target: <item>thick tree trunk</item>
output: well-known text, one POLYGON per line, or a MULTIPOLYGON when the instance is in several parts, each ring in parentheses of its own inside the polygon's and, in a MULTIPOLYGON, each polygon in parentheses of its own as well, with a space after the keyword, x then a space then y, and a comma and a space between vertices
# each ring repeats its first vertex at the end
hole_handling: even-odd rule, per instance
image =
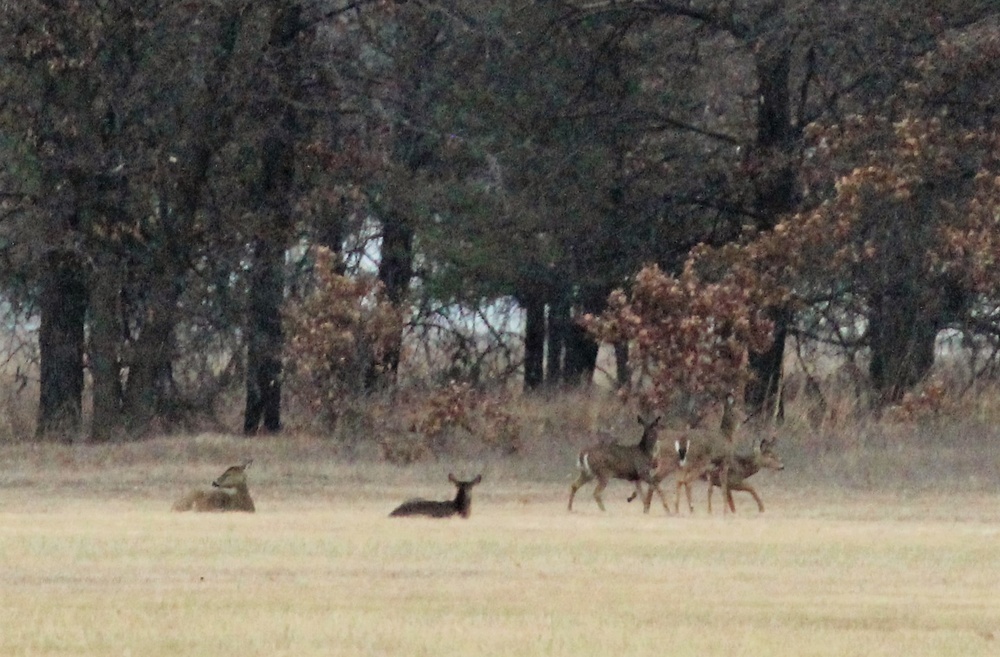
MULTIPOLYGON (((378 275, 390 303, 401 313, 406 302, 413 271, 413 246, 414 232, 408 221, 399 215, 390 213, 383 220, 383 235, 381 251, 381 258, 378 275)), ((393 336, 382 362, 369 362, 365 378, 365 389, 370 391, 395 382, 399 368, 402 345, 402 325, 400 325, 400 332, 393 336)))
POLYGON ((566 352, 567 332, 570 320, 569 304, 564 299, 558 299, 549 304, 547 328, 546 367, 546 382, 548 386, 553 387, 559 386, 564 379, 564 360, 566 352))
POLYGON ((122 388, 119 350, 122 338, 121 311, 121 268, 115 253, 101 252, 95 256, 90 285, 90 328, 89 347, 90 367, 93 384, 93 411, 90 437, 93 442, 104 442, 114 437, 120 428, 122 388))
POLYGON ((346 267, 343 258, 343 248, 345 237, 345 222, 339 207, 330 209, 328 214, 318 221, 318 225, 316 239, 318 244, 330 250, 336 257, 335 273, 343 276, 346 272, 346 267))
POLYGON ((538 389, 543 384, 544 366, 545 334, 545 302, 539 297, 530 297, 521 301, 525 310, 524 368, 524 390, 529 391, 538 389))
POLYGON ((128 362, 128 375, 123 398, 123 411, 126 432, 131 436, 138 436, 148 432, 154 419, 159 413, 169 386, 169 380, 174 342, 174 331, 177 318, 177 304, 182 290, 181 273, 176 269, 183 264, 173 253, 159 253, 154 256, 162 262, 153 267, 153 276, 148 285, 140 333, 134 342, 128 362))
POLYGON ((268 105, 277 122, 262 141, 261 170, 253 193, 261 218, 261 228, 255 242, 246 330, 247 350, 246 404, 244 416, 244 434, 257 433, 262 423, 265 430, 273 433, 281 430, 281 394, 283 335, 281 323, 281 307, 284 297, 284 253, 291 229, 295 171, 295 142, 301 130, 295 103, 301 94, 297 81, 302 57, 297 39, 302 32, 301 7, 298 3, 276 3, 268 44, 273 52, 274 70, 268 72, 275 77, 274 97, 268 105))
POLYGON ((247 324, 247 361, 246 404, 244 416, 244 433, 250 434, 256 433, 262 424, 266 431, 273 433, 281 430, 281 387, 283 335, 280 310, 283 299, 284 285, 284 247, 273 240, 258 239, 255 249, 247 324))
POLYGON ((745 399, 746 406, 756 412, 783 419, 784 413, 783 399, 779 396, 783 371, 782 364, 788 333, 792 319, 792 314, 788 309, 772 308, 770 314, 774 323, 774 339, 769 349, 760 353, 750 352, 749 357, 749 365, 751 370, 757 377, 766 376, 766 379, 756 378, 747 385, 745 399))
POLYGON ((616 386, 620 389, 627 389, 630 387, 632 374, 630 365, 629 350, 629 346, 627 340, 614 343, 614 350, 616 369, 616 386))
POLYGON ((872 383, 876 393, 875 403, 880 406, 900 401, 906 391, 922 380, 934 363, 934 350, 939 320, 935 313, 921 304, 919 291, 908 285, 900 285, 896 290, 891 291, 872 301, 869 313, 868 339, 871 350, 870 372, 872 383))
MULTIPOLYGON (((786 44, 764 47, 757 57, 756 66, 759 96, 756 148, 762 169, 756 181, 755 209, 758 229, 764 231, 773 229, 782 216, 794 210, 796 203, 796 176, 790 160, 791 151, 799 129, 792 123, 789 81, 791 51, 786 44)), ((753 377, 747 384, 744 400, 750 413, 760 413, 777 405, 781 416, 783 400, 775 399, 781 389, 782 364, 787 334, 793 320, 791 310, 784 308, 770 308, 769 311, 775 322, 774 342, 766 352, 750 355, 749 366, 753 377)))
POLYGON ((578 322, 572 320, 568 327, 565 354, 564 379, 567 385, 573 386, 586 385, 592 383, 599 348, 598 344, 578 322))
POLYGON ((74 254, 62 251, 54 251, 47 254, 42 282, 39 340, 40 356, 40 392, 37 436, 58 435, 70 441, 81 427, 84 362, 83 358, 87 301, 87 289, 82 266, 74 254))

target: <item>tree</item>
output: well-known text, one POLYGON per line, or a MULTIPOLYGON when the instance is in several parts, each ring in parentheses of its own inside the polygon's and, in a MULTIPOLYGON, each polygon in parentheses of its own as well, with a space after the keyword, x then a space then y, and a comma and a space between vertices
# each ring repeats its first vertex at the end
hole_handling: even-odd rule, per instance
POLYGON ((304 60, 302 8, 298 2, 271 2, 272 11, 265 74, 270 86, 264 92, 261 114, 268 118, 268 125, 262 134, 260 150, 260 166, 251 197, 258 213, 257 233, 254 237, 246 328, 247 342, 246 408, 244 415, 244 433, 256 433, 263 419, 264 430, 274 433, 280 430, 283 335, 280 314, 284 299, 284 258, 291 236, 295 195, 295 149, 303 135, 296 104, 302 98, 300 81, 304 60))

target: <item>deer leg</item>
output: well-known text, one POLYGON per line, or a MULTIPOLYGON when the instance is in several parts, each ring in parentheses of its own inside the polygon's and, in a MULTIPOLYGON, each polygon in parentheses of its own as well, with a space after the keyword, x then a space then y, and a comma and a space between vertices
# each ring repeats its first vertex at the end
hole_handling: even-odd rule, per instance
POLYGON ((708 487, 707 503, 708 509, 708 513, 711 514, 712 512, 712 500, 714 485, 709 478, 708 487))
POLYGON ((764 506, 761 499, 753 487, 748 484, 744 483, 737 486, 733 486, 730 490, 736 490, 748 492, 752 496, 756 502, 758 506, 759 512, 764 512, 764 506))
POLYGON ((630 496, 629 500, 635 499, 637 497, 641 498, 643 503, 643 512, 648 514, 653 491, 653 484, 650 484, 646 494, 643 494, 640 481, 636 480, 634 483, 635 487, 634 493, 630 496))
MULTIPOLYGON (((676 485, 676 493, 675 506, 676 512, 678 515, 680 511, 680 507, 681 493, 682 487, 688 486, 689 491, 689 485, 686 481, 687 473, 678 478, 676 485)), ((689 512, 693 510, 694 509, 689 509, 689 512)), ((688 491, 688 497, 690 494, 688 491)))
POLYGON ((598 483, 594 491, 593 496, 599 506, 600 510, 604 511, 606 510, 603 504, 601 494, 608 484, 608 480, 602 477, 598 477, 598 483))
POLYGON ((736 512, 735 508, 733 492, 734 488, 730 488, 729 493, 728 500, 727 498, 728 505, 731 511, 735 514, 736 512))
POLYGON ((568 506, 568 510, 571 511, 574 497, 578 490, 584 485, 593 479, 593 475, 589 475, 582 471, 581 473, 571 486, 571 491, 568 506))
POLYGON ((647 493, 646 505, 647 511, 651 504, 653 492, 655 491, 658 495, 662 503, 665 510, 668 514, 671 512, 668 502, 663 492, 658 483, 650 483, 647 493))
POLYGON ((720 482, 722 490, 724 503, 723 509, 725 514, 727 510, 727 506, 726 502, 731 500, 731 495, 729 485, 729 464, 728 459, 723 462, 720 473, 720 482))

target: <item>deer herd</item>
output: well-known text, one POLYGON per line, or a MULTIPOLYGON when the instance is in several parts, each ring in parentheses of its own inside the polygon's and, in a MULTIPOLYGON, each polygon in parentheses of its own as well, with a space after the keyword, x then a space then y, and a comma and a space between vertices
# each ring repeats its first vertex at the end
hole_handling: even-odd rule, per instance
MULTIPOLYGON (((632 445, 603 441, 582 449, 577 456, 578 476, 571 486, 568 507, 572 511, 574 497, 580 488, 596 479, 593 496, 601 511, 605 510, 602 493, 613 478, 634 484, 634 491, 627 501, 642 497, 644 512, 649 512, 654 492, 658 494, 665 510, 670 513, 670 506, 660 486, 667 477, 676 472, 675 512, 680 513, 681 489, 685 489, 688 512, 694 512, 691 495, 691 484, 701 479, 708 483, 708 510, 710 514, 713 488, 722 489, 723 511, 736 512, 733 491, 749 492, 762 513, 765 508, 757 491, 745 481, 762 469, 782 470, 784 465, 774 449, 776 441, 774 436, 754 439, 750 453, 740 453, 736 446, 736 431, 740 424, 736 417, 734 396, 730 393, 724 400, 719 432, 691 428, 673 435, 673 445, 662 447, 660 416, 651 419, 637 418, 643 429, 639 443, 632 445)), ((255 513, 255 506, 249 492, 246 471, 253 461, 248 459, 243 464, 230 467, 212 482, 212 490, 194 490, 179 498, 172 507, 174 511, 218 512, 237 511, 255 513)), ((483 480, 480 474, 469 480, 460 480, 450 473, 447 478, 457 489, 453 500, 435 501, 416 498, 405 501, 391 512, 390 517, 424 516, 432 518, 469 517, 471 512, 471 490, 483 480)))

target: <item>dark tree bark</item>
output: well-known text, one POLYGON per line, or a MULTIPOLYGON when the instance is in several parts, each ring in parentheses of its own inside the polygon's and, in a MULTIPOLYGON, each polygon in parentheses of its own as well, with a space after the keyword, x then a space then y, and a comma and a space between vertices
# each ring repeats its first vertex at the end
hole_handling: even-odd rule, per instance
POLYGON ((262 422, 265 430, 273 433, 281 430, 281 391, 283 335, 281 324, 281 306, 284 296, 284 255, 292 224, 292 198, 295 175, 295 140, 301 131, 295 101, 301 95, 297 80, 302 58, 298 38, 303 28, 300 5, 296 3, 277 3, 268 44, 273 56, 275 83, 274 98, 265 104, 278 121, 262 141, 261 171, 253 194, 263 226, 255 242, 246 332, 247 354, 246 404, 244 416, 244 433, 257 433, 262 422))
POLYGON ((592 382, 599 348, 598 344, 579 323, 573 321, 568 325, 565 355, 564 378, 567 385, 574 386, 585 385, 592 382))
POLYGON ((318 220, 316 240, 318 244, 330 250, 337 257, 337 263, 335 267, 335 273, 343 276, 346 272, 346 266, 343 260, 343 248, 346 229, 344 219, 339 208, 335 208, 318 220))
POLYGON ((624 341, 614 343, 614 350, 616 369, 616 384, 619 389, 625 388, 626 389, 630 387, 632 374, 630 364, 628 342, 624 341))
MULTIPOLYGON (((395 308, 400 309, 406 301, 413 272, 413 246, 414 232, 408 221, 398 214, 390 213, 383 219, 383 233, 380 262, 378 276, 384 287, 386 297, 395 308)), ((365 389, 370 391, 382 386, 395 382, 399 367, 402 344, 402 334, 394 336, 382 362, 378 363, 373 362, 369 363, 365 378, 365 389)))
POLYGON ((568 303, 562 299, 558 299, 549 304, 548 311, 546 361, 546 384, 552 387, 557 386, 563 381, 564 373, 564 358, 566 351, 567 335, 570 319, 570 309, 568 303))
POLYGON ((247 324, 248 332, 247 357, 246 404, 244 416, 244 433, 249 434, 257 433, 262 423, 265 431, 273 433, 281 430, 281 387, 283 335, 280 310, 284 289, 284 243, 278 240, 264 238, 256 240, 247 324))
POLYGON ((771 377, 765 380, 758 378, 747 385, 745 403, 752 412, 765 412, 779 419, 784 419, 783 398, 779 394, 780 379, 782 375, 782 361, 788 334, 792 319, 792 312, 783 308, 770 308, 769 313, 774 323, 774 331, 773 342, 769 349, 760 353, 750 352, 749 357, 749 368, 758 377, 771 377), (774 404, 778 404, 776 414, 774 404))
POLYGON ((83 385, 85 325, 87 304, 87 290, 83 269, 76 255, 66 251, 52 251, 46 257, 42 281, 39 340, 40 356, 40 395, 37 433, 39 437, 52 434, 70 439, 81 427, 83 385))
POLYGON ((909 286, 900 286, 879 298, 872 300, 868 318, 868 339, 871 350, 870 373, 873 385, 877 393, 876 404, 881 405, 895 403, 901 400, 905 392, 919 382, 927 374, 934 362, 934 346, 938 330, 937 319, 919 303, 920 293, 909 286))
POLYGON ((90 328, 89 347, 90 367, 93 383, 93 413, 90 437, 93 442, 104 442, 109 440, 120 430, 122 392, 119 353, 122 337, 121 310, 121 270, 119 258, 113 252, 101 251, 94 258, 94 263, 90 278, 90 328))
MULTIPOLYGON (((791 52, 785 43, 777 46, 765 47, 757 56, 756 67, 759 90, 756 148, 763 165, 762 173, 756 181, 755 209, 758 229, 764 231, 773 229, 783 215, 795 209, 797 200, 795 171, 790 160, 791 152, 799 130, 792 122, 789 82, 791 52)), ((782 366, 787 333, 793 319, 791 310, 772 307, 769 311, 775 323, 774 341, 765 352, 750 354, 749 365, 753 377, 746 386, 744 400, 750 413, 760 413, 778 404, 780 416, 782 401, 776 397, 781 389, 782 366)))
POLYGON ((178 270, 184 261, 168 249, 152 255, 157 261, 152 268, 144 302, 145 312, 140 332, 134 342, 128 362, 128 374, 123 397, 123 412, 126 432, 131 436, 141 435, 149 430, 153 420, 159 412, 169 385, 174 343, 174 330, 177 320, 177 304, 183 287, 182 282, 183 274, 178 270))
POLYGON ((525 310, 524 369, 524 387, 526 391, 536 390, 542 385, 544 373, 545 325, 545 302, 539 297, 530 297, 521 301, 525 310))

